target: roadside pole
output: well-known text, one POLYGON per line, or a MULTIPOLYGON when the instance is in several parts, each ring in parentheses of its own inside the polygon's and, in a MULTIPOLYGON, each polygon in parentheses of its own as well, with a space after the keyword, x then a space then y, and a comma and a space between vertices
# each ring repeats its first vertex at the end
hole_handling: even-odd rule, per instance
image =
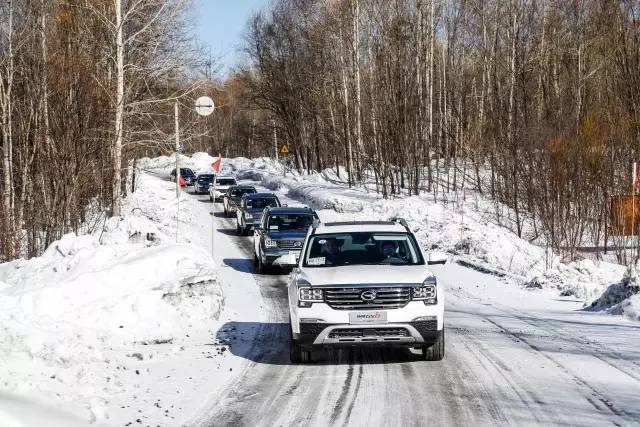
POLYGON ((215 236, 216 228, 215 223, 216 191, 216 185, 217 175, 218 174, 214 173, 213 180, 213 197, 211 217, 212 219, 212 235, 211 242, 212 240, 211 247, 212 257, 215 263, 215 254, 214 250, 215 246, 215 236))
MULTIPOLYGON (((202 96, 196 100, 195 108, 197 114, 203 117, 206 117, 210 115, 214 112, 215 106, 214 101, 210 97, 206 96, 202 96)), ((214 169, 214 165, 212 163, 212 168, 213 176, 212 180, 213 188, 213 200, 211 214, 212 219, 211 254, 212 258, 215 263, 214 247, 215 249, 215 206, 216 184, 217 173, 214 169)))
POLYGON ((276 161, 279 161, 279 155, 277 139, 277 131, 275 125, 275 120, 272 120, 271 122, 273 130, 273 137, 274 145, 275 157, 276 161))
POLYGON ((176 194, 177 202, 176 225, 176 243, 178 243, 179 237, 179 227, 180 205, 180 183, 181 175, 179 165, 180 144, 179 131, 179 109, 178 102, 176 99, 174 106, 175 137, 176 173, 176 194))
MULTIPOLYGON (((631 241, 632 257, 632 261, 635 266, 636 260, 636 254, 635 241, 636 241, 635 237, 636 233, 635 218, 635 189, 633 184, 631 189, 632 193, 632 207, 631 230, 631 241)), ((635 169, 635 162, 634 164, 634 171, 635 169)))

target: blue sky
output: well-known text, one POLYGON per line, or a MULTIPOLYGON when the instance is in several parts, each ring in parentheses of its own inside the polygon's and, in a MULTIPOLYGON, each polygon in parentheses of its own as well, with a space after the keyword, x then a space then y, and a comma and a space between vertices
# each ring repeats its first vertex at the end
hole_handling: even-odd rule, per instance
POLYGON ((202 44, 210 47, 214 57, 219 58, 223 64, 223 73, 235 64, 239 57, 238 50, 242 43, 242 38, 245 31, 248 18, 256 11, 260 10, 269 4, 269 0, 196 0, 197 9, 195 15, 197 23, 197 34, 202 44))

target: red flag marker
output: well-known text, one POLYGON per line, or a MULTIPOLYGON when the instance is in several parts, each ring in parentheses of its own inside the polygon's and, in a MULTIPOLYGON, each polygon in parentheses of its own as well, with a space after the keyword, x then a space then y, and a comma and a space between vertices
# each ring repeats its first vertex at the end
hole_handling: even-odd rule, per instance
POLYGON ((220 171, 221 167, 221 164, 222 158, 220 154, 218 158, 213 164, 212 162, 212 167, 213 171, 217 173, 220 171))

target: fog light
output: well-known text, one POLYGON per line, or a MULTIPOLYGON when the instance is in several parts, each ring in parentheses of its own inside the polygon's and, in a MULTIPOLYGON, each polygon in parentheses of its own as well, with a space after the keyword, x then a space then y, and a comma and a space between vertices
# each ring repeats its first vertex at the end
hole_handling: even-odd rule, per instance
POLYGON ((303 308, 307 308, 311 307, 313 303, 312 302, 300 301, 299 300, 298 305, 299 307, 303 308))
POLYGON ((431 321, 435 321, 437 320, 437 316, 421 316, 423 317, 418 317, 412 320, 412 322, 431 321))

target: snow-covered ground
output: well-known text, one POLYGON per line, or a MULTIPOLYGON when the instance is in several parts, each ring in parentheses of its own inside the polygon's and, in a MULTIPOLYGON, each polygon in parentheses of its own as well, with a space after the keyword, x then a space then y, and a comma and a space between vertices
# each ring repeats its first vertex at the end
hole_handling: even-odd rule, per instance
MULTIPOLYGON (((269 189, 283 192, 293 199, 325 212, 325 216, 343 219, 386 219, 398 216, 406 219, 426 249, 440 249, 450 252, 459 263, 505 278, 505 282, 514 283, 532 290, 550 290, 562 296, 578 298, 586 306, 639 320, 640 296, 628 296, 615 302, 615 308, 603 301, 596 301, 610 288, 609 294, 622 287, 627 291, 630 286, 624 286, 623 278, 628 274, 626 267, 612 263, 587 259, 567 263, 547 249, 528 242, 495 222, 495 203, 484 196, 470 191, 441 195, 435 201, 433 195, 401 196, 384 200, 368 186, 348 188, 344 171, 338 176, 333 168, 307 175, 301 175, 294 171, 284 171, 281 165, 270 158, 249 159, 248 158, 224 159, 224 171, 235 174, 239 179, 252 180, 269 189)), ((197 170, 206 171, 215 159, 204 153, 196 153, 191 157, 183 156, 180 161, 197 170)), ((170 171, 175 161, 174 157, 142 160, 141 165, 152 170, 170 171)), ((508 211, 508 207, 502 207, 502 211, 508 211)))
MULTIPOLYGON (((225 299, 234 299, 233 291, 223 292, 222 274, 210 254, 210 233, 203 235, 201 227, 210 217, 198 218, 193 214, 195 200, 185 193, 181 196, 178 227, 176 220, 178 209, 173 183, 145 174, 139 174, 137 190, 125 200, 123 217, 109 219, 92 234, 78 236, 71 234, 52 244, 42 256, 29 260, 20 260, 0 265, 0 389, 12 395, 0 395, 0 426, 17 419, 10 409, 23 399, 34 397, 51 403, 85 421, 108 425, 145 424, 178 424, 201 404, 200 397, 223 385, 240 365, 238 360, 227 361, 214 337, 218 328, 225 323, 225 299), (176 227, 180 233, 176 244, 176 227)), ((254 309, 247 316, 257 316, 254 309)))
MULTIPOLYGON (((295 390, 306 371, 287 367, 277 373, 264 358, 272 358, 284 366, 286 341, 280 327, 286 313, 281 297, 264 297, 282 289, 282 277, 254 277, 247 239, 241 241, 229 231, 230 221, 210 214, 220 209, 203 197, 194 197, 183 190, 178 208, 174 184, 167 179, 176 162, 173 156, 139 160, 138 190, 126 199, 123 218, 108 219, 89 235, 68 235, 51 245, 42 257, 0 264, 0 425, 38 425, 37 420, 21 418, 21 412, 64 420, 70 412, 69 425, 77 420, 105 425, 178 425, 209 420, 214 407, 219 413, 221 401, 252 402, 250 387, 263 387, 281 397, 274 401, 290 406, 305 389, 295 390), (271 377, 292 388, 286 397, 276 384, 262 384, 271 377), (277 340, 269 346, 265 339, 277 340)), ((604 368, 593 371, 597 389, 616 394, 618 385, 633 386, 637 365, 629 336, 638 329, 602 312, 638 319, 640 308, 637 275, 618 265, 585 260, 567 263, 494 223, 492 202, 475 193, 440 195, 437 201, 430 195, 382 199, 368 187, 349 188, 333 169, 303 176, 283 169, 271 159, 224 159, 222 170, 276 192, 289 203, 305 203, 317 209, 322 220, 383 219, 399 215, 407 220, 425 249, 447 250, 457 262, 439 272, 450 295, 448 308, 453 336, 449 354, 465 366, 482 354, 470 350, 487 337, 504 346, 503 333, 518 344, 494 354, 499 358, 510 352, 527 366, 532 359, 550 370, 537 373, 552 382, 558 366, 582 378, 581 368, 567 365, 547 354, 564 354, 568 345, 575 354, 593 354, 629 373, 612 383, 608 380, 621 373, 604 368), (532 348, 545 354, 527 357, 532 348), (584 336, 574 328, 578 323, 586 331, 584 336)), ((206 173, 215 159, 205 153, 180 157, 180 164, 206 173)), ((323 391, 342 377, 328 378, 322 367, 323 391)), ((235 420, 232 410, 223 413, 235 420)))

